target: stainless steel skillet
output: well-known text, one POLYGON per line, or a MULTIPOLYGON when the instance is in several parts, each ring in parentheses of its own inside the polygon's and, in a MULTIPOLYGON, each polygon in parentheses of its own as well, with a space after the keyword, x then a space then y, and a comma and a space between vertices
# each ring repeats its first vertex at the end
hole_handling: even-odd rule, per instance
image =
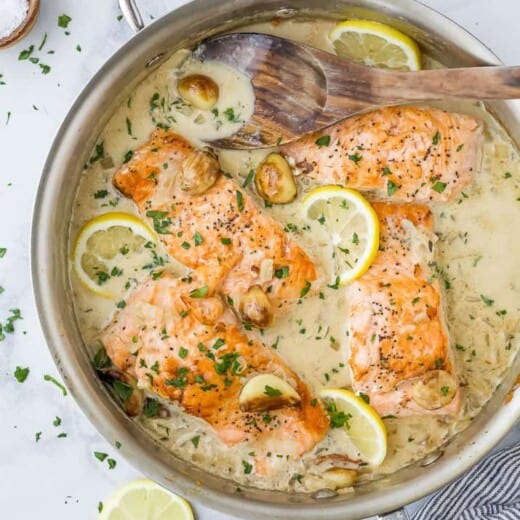
MULTIPOLYGON (((520 372, 520 358, 511 368, 490 402, 467 430, 453 438, 442 451, 385 479, 358 487, 353 495, 342 497, 329 493, 298 495, 250 489, 237 492, 233 483, 206 473, 178 459, 155 442, 133 422, 125 416, 97 378, 86 354, 72 307, 72 293, 68 277, 68 233, 73 201, 84 163, 98 135, 120 102, 173 51, 193 44, 203 37, 262 19, 303 15, 335 18, 362 17, 390 23, 413 36, 431 56, 448 66, 470 66, 500 63, 491 51, 457 25, 435 12, 411 0, 195 0, 143 29, 114 55, 93 78, 77 99, 60 128, 45 165, 35 207, 32 241, 32 266, 36 300, 44 333, 57 365, 72 394, 88 418, 110 442, 121 441, 123 455, 145 474, 174 490, 212 507, 246 519, 355 519, 394 510, 429 493, 461 474, 494 447, 520 417, 520 391, 514 392, 507 404, 505 398, 520 372)), ((520 145, 520 102, 498 102, 489 105, 515 141, 520 145)), ((139 18, 130 16, 132 2, 122 1, 129 19, 139 29, 139 18)))

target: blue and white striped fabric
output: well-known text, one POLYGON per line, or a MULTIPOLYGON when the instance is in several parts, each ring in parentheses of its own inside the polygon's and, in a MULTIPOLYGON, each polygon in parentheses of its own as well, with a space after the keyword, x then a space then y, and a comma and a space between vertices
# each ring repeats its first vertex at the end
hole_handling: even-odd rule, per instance
POLYGON ((426 501, 414 514, 411 520, 520 520, 520 444, 495 452, 460 478, 439 491, 426 501))

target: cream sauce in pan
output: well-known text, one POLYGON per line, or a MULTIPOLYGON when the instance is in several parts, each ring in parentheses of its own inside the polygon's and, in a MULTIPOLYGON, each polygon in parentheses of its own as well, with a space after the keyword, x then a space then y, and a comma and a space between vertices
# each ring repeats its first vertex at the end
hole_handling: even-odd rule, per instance
MULTIPOLYGON (((480 167, 474 181, 457 201, 431 206, 435 219, 437 261, 445 281, 444 304, 459 377, 464 385, 464 407, 459 419, 430 416, 384 419, 389 436, 387 458, 379 468, 363 468, 359 480, 370 479, 390 473, 423 457, 468 425, 492 394, 520 347, 520 242, 514 238, 520 223, 520 164, 518 151, 504 131, 479 102, 439 103, 442 108, 473 114, 486 122, 486 135, 480 167)), ((199 146, 203 141, 232 134, 251 113, 254 101, 249 82, 235 71, 216 63, 202 64, 190 62, 187 51, 175 54, 137 88, 130 98, 116 110, 100 137, 80 183, 71 224, 71 249, 80 227, 94 216, 113 210, 137 214, 134 204, 120 195, 112 186, 112 177, 127 152, 144 143, 156 125, 166 124, 199 146), (175 88, 177 77, 188 71, 206 73, 218 82, 221 95, 216 111, 210 114, 194 110, 179 101, 175 88)), ((296 461, 288 461, 283 453, 273 454, 269 463, 273 472, 269 478, 244 473, 242 462, 250 456, 248 446, 225 447, 203 421, 181 412, 175 405, 167 404, 172 416, 164 419, 137 419, 147 431, 179 456, 216 474, 262 488, 308 490, 325 487, 313 462, 316 453, 341 452, 356 458, 356 450, 341 429, 332 430, 313 452, 296 461)), ((344 337, 346 316, 343 292, 326 288, 322 297, 308 297, 290 313, 265 330, 260 339, 268 346, 274 346, 281 357, 316 391, 323 387, 349 386, 344 337)), ((154 253, 176 274, 185 271, 158 246, 156 251, 128 258, 121 265, 125 274, 119 296, 112 300, 98 296, 83 287, 71 269, 76 313, 85 344, 94 351, 98 348, 97 338, 117 310, 116 303, 124 297, 127 289, 153 272, 154 253)), ((331 50, 326 36, 332 26, 331 22, 286 21, 276 26, 270 23, 254 26, 255 31, 272 33, 331 50)), ((293 203, 264 209, 274 218, 293 230, 295 225, 301 231, 291 234, 313 257, 318 258, 320 246, 311 234, 303 231, 298 211, 302 193, 312 187, 298 180, 300 197, 293 203)), ((250 152, 219 151, 222 168, 241 184, 249 172, 269 151, 250 152)), ((250 184, 247 190, 263 206, 250 184)), ((428 59, 429 66, 437 66, 428 59)))

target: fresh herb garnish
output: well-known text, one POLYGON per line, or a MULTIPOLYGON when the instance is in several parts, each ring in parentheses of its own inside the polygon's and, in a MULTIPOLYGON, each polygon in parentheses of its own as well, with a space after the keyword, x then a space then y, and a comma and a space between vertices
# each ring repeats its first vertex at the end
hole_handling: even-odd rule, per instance
POLYGON ((435 191, 439 193, 445 192, 444 191, 447 186, 447 183, 442 182, 440 181, 436 181, 432 188, 435 191))
POLYGON ((194 234, 193 238, 195 245, 196 246, 197 246, 201 245, 204 241, 204 240, 201 234, 197 231, 194 234))
POLYGON ((324 135, 316 139, 315 143, 319 148, 327 146, 329 146, 331 139, 330 135, 324 135))
POLYGON ((279 279, 283 279, 288 277, 289 273, 289 266, 282 266, 274 270, 274 276, 279 279))
POLYGON ((329 284, 326 286, 332 289, 337 290, 338 290, 340 285, 340 278, 338 275, 335 279, 335 280, 334 284, 329 284))
POLYGON ((252 472, 253 466, 249 463, 246 461, 242 460, 242 464, 244 468, 244 474, 249 474, 252 472))
POLYGON ((106 190, 98 190, 98 191, 94 193, 94 198, 97 199, 101 199, 105 198, 108 194, 108 191, 106 190))
POLYGON ((433 137, 432 142, 433 145, 437 145, 440 141, 441 139, 441 135, 438 130, 433 137))
POLYGON ((383 173, 382 175, 384 176, 391 175, 392 171, 388 167, 384 167, 383 169, 383 173))
POLYGON ((264 392, 265 395, 272 397, 278 397, 282 395, 282 393, 279 389, 272 387, 268 385, 265 385, 264 392))
POLYGON ((352 414, 346 414, 342 411, 338 411, 335 403, 332 402, 327 405, 326 410, 328 413, 331 422, 330 424, 332 428, 337 428, 344 427, 349 428, 348 421, 352 418, 352 414))
POLYGON ((229 238, 221 238, 220 241, 223 245, 230 245, 232 242, 233 241, 229 238))
POLYGON ((389 180, 387 184, 387 192, 388 196, 392 196, 399 188, 399 186, 391 180, 389 180))
POLYGON ((194 447, 197 448, 199 444, 200 439, 200 435, 194 436, 196 437, 191 438, 191 441, 194 447))
POLYGON ((236 193, 237 206, 239 211, 242 212, 244 208, 243 199, 243 195, 241 191, 237 190, 236 193))
POLYGON ((300 298, 302 298, 306 295, 307 295, 312 285, 311 282, 307 281, 306 280, 305 284, 300 293, 300 298))
POLYGON ((441 392, 443 396, 447 396, 448 394, 450 389, 449 386, 445 386, 441 387, 441 392))
POLYGON ((118 380, 113 380, 112 385, 113 389, 121 400, 125 401, 129 399, 133 393, 133 389, 131 385, 118 380))
POLYGON ((196 289, 192 290, 189 294, 191 298, 201 298, 205 297, 208 293, 209 289, 207 285, 203 285, 203 286, 196 289))
POLYGON ((357 233, 355 231, 352 236, 352 242, 354 245, 358 245, 360 241, 359 242, 359 237, 357 233))
POLYGON ((158 414, 159 407, 159 403, 158 399, 152 398, 147 398, 145 401, 143 409, 144 415, 148 418, 156 417, 158 414))
POLYGON ((108 455, 107 453, 99 452, 94 452, 94 456, 97 457, 95 458, 102 462, 108 457, 108 455))
POLYGON ((348 155, 348 159, 355 163, 357 166, 360 161, 361 161, 362 157, 363 156, 359 155, 356 151, 356 153, 348 155))
POLYGON ((491 306, 494 304, 494 300, 489 298, 482 294, 480 294, 480 297, 485 304, 487 306, 491 306))
POLYGON ((359 392, 358 395, 366 404, 370 404, 370 399, 368 395, 362 392, 359 392))
POLYGON ((252 168, 248 173, 242 185, 243 188, 247 187, 253 179, 255 172, 252 168))
POLYGON ((125 154, 124 156, 123 163, 124 164, 130 161, 132 158, 134 154, 133 150, 128 150, 125 154))
POLYGON ((172 219, 168 217, 168 211, 162 211, 150 210, 146 212, 146 216, 153 219, 153 226, 155 231, 159 234, 171 234, 168 228, 172 223, 172 219))
POLYGON ((185 348, 181 346, 179 349, 179 356, 181 359, 185 359, 186 358, 188 354, 188 350, 185 348))

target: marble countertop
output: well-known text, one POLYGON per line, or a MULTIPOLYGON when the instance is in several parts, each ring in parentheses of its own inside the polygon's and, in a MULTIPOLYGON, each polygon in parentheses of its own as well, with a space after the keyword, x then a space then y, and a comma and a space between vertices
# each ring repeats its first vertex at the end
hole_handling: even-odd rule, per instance
MULTIPOLYGON (((43 378, 47 374, 60 379, 44 341, 34 305, 30 273, 30 231, 34 199, 43 164, 55 133, 73 100, 94 73, 133 34, 123 20, 118 20, 119 11, 116 0, 93 0, 80 2, 71 0, 43 0, 39 21, 27 38, 12 48, 0 52, 0 247, 8 250, 0 260, 0 285, 5 289, 0 298, 0 322, 4 323, 11 309, 19 308, 24 319, 13 322, 16 330, 0 343, 0 507, 2 518, 91 519, 96 517, 98 503, 106 498, 121 484, 141 476, 97 433, 70 396, 64 396, 59 388, 43 378), (94 451, 106 453, 118 463, 113 469, 95 458, 94 451), (23 385, 14 378, 16 366, 31 368, 23 385), (38 63, 19 59, 20 52, 34 45, 32 56, 40 58, 38 63), (72 18, 67 29, 58 26, 58 17, 65 13, 72 18)), ((520 63, 520 33, 517 22, 520 18, 520 3, 516 0, 424 0, 428 4, 452 18, 475 34, 508 64, 520 63)), ((142 0, 145 21, 155 18, 182 4, 184 0, 142 0)), ((204 508, 195 503, 194 507, 200 520, 223 520, 230 517, 204 508)), ((504 442, 509 443, 520 441, 520 431, 517 427, 504 442)))

